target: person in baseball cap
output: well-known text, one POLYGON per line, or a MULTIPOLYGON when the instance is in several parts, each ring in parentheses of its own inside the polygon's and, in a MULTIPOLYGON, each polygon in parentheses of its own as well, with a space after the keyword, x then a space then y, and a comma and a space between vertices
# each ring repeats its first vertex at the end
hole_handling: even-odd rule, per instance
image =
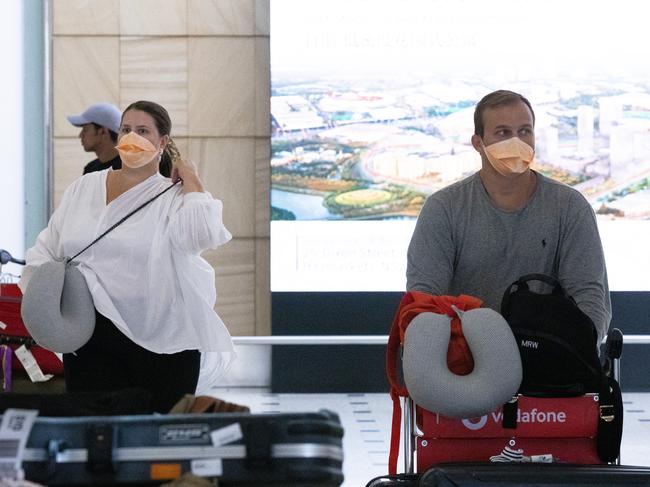
POLYGON ((113 105, 108 103, 98 103, 89 106, 84 112, 78 115, 68 115, 67 119, 73 125, 81 128, 79 135, 83 147, 86 152, 94 152, 98 157, 84 166, 83 174, 91 172, 104 170, 109 168, 120 169, 121 165, 119 154, 115 148, 121 121, 121 111, 113 105))

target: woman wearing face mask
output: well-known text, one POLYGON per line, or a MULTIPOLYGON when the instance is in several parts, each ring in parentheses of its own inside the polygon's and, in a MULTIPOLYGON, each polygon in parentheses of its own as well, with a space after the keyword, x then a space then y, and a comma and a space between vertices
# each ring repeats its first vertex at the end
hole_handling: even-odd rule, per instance
POLYGON ((76 352, 63 355, 66 387, 67 391, 109 391, 140 386, 152 391, 154 411, 167 412, 185 393, 195 393, 201 365, 201 352, 210 357, 214 374, 225 370, 233 357, 233 347, 228 331, 214 310, 216 295, 213 268, 199 256, 203 250, 214 249, 230 240, 231 236, 222 221, 222 203, 206 193, 195 164, 182 158, 170 137, 171 123, 167 110, 148 100, 132 103, 123 113, 117 148, 123 163, 122 169, 90 173, 77 180, 66 190, 60 205, 26 256, 28 265, 21 284, 23 290, 28 284, 30 269, 46 261, 73 255, 130 212, 176 183, 173 187, 127 219, 76 259, 91 292, 96 311, 95 329, 90 340, 76 352))

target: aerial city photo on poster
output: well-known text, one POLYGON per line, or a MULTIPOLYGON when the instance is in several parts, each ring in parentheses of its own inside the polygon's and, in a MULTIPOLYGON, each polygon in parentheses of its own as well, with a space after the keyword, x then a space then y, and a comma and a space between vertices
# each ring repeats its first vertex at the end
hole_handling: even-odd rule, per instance
MULTIPOLYGON (((618 20, 600 16, 596 22, 580 24, 579 10, 569 11, 561 21, 545 14, 558 29, 555 36, 531 28, 529 14, 519 12, 503 18, 488 10, 474 11, 474 15, 466 15, 462 31, 454 10, 481 4, 462 0, 458 2, 426 2, 427 10, 393 10, 394 2, 382 2, 386 9, 371 9, 368 2, 329 2, 318 13, 305 11, 298 27, 272 46, 272 129, 271 190, 272 220, 376 220, 415 219, 427 195, 480 169, 480 158, 471 145, 474 106, 481 97, 494 89, 505 88, 520 92, 530 99, 536 112, 536 151, 533 169, 581 190, 601 219, 650 220, 650 85, 646 73, 622 68, 628 62, 618 44, 630 45, 627 31, 613 29, 618 20), (329 30, 319 33, 305 24, 317 18, 329 30), (565 49, 556 37, 562 31, 572 47, 565 49), (510 46, 519 35, 523 40, 510 46)), ((297 11, 305 7, 289 2, 297 11)), ((562 8, 552 15, 562 16, 562 8)))
POLYGON ((271 69, 271 288, 275 291, 394 291, 404 289, 407 247, 418 215, 428 195, 481 169, 479 155, 469 143, 474 130, 473 114, 476 103, 492 90, 509 89, 528 97, 535 111, 535 170, 580 190, 595 211, 607 262, 610 290, 650 291, 650 255, 646 250, 650 232, 650 62, 650 44, 645 40, 646 17, 637 0, 599 0, 567 2, 563 0, 529 0, 523 5, 517 0, 490 2, 479 0, 284 0, 271 3, 270 63, 271 69))

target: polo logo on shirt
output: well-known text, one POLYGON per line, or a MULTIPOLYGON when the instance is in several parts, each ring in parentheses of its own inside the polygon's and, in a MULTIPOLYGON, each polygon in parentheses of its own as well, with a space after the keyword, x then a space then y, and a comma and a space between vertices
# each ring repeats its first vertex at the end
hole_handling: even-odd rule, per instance
POLYGON ((543 239, 542 240, 542 246, 545 247, 547 243, 545 238, 543 239))

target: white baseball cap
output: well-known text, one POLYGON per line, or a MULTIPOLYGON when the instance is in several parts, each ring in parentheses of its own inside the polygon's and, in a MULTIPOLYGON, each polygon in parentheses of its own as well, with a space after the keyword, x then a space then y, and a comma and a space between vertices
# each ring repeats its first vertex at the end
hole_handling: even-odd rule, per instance
POLYGON ((90 106, 80 115, 68 115, 67 118, 72 125, 80 127, 86 124, 93 123, 105 127, 118 134, 121 121, 121 113, 119 109, 110 103, 98 103, 90 106))

